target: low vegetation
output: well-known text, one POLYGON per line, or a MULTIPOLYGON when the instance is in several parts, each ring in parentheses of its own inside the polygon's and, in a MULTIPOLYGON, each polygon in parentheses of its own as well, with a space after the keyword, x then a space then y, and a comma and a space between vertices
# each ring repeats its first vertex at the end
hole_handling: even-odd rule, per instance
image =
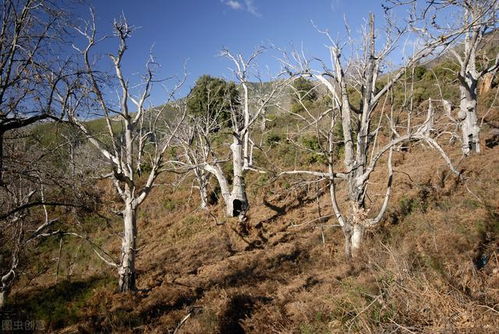
MULTIPOLYGON (((109 57, 115 72, 103 75, 90 60, 99 47, 93 11, 87 25, 76 30, 87 43, 63 64, 46 63, 42 70, 28 61, 24 69, 29 75, 11 82, 0 72, 1 88, 21 105, 44 101, 35 116, 27 116, 0 98, 0 107, 11 111, 0 118, 0 202, 0 315, 2 330, 24 330, 69 333, 109 332, 135 333, 493 333, 499 330, 499 177, 499 114, 497 105, 499 60, 495 22, 497 2, 431 2, 404 27, 395 29, 393 20, 386 22, 387 35, 380 35, 373 14, 366 22, 360 41, 339 44, 325 31, 332 65, 293 51, 280 55, 283 71, 265 83, 253 74, 264 48, 258 48, 248 57, 223 49, 224 59, 233 66, 234 82, 207 75, 200 77, 187 97, 175 96, 185 79, 180 79, 164 105, 149 109, 145 106, 155 84, 154 61, 147 64, 144 82, 136 87, 125 78, 123 67, 133 29, 123 17, 112 26, 119 46, 109 57), (402 64, 387 72, 391 54, 403 37, 415 33, 425 42, 402 64), (437 23, 449 6, 471 20, 443 31, 437 23), (113 104, 107 94, 110 87, 118 88, 119 106, 113 104), (28 89, 42 80, 52 95, 28 89), (433 26, 440 38, 417 25, 433 26), (462 115, 465 94, 468 115, 462 115)), ((25 3, 12 1, 3 9, 5 26, 19 9, 34 18, 47 15, 65 27, 67 15, 51 3, 29 0, 25 3)), ((32 37, 42 26, 33 26, 27 21, 18 34, 32 37)), ((22 45, 40 62, 47 58, 30 42, 22 45)), ((386 11, 413 3, 386 1, 386 11)), ((46 41, 53 46, 65 39, 62 31, 56 31, 60 39, 46 41)), ((14 58, 19 50, 7 49, 14 58)), ((0 33, 0 49, 6 42, 0 33)))

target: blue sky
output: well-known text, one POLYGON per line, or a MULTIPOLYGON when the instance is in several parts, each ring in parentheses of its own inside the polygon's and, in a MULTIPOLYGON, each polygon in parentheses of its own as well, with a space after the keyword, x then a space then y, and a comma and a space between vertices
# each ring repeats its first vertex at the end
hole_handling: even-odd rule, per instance
MULTIPOLYGON (((343 17, 346 16, 354 32, 358 31, 363 18, 371 11, 382 17, 381 2, 368 0, 143 0, 90 0, 91 5, 96 9, 98 29, 101 34, 110 33, 113 19, 124 13, 129 23, 139 27, 130 41, 130 47, 125 60, 126 72, 137 80, 138 73, 142 71, 150 49, 161 67, 160 76, 179 75, 183 72, 184 63, 187 61, 188 80, 181 94, 186 94, 200 75, 207 74, 233 79, 227 67, 231 65, 226 59, 216 56, 224 46, 234 52, 239 52, 248 55, 259 45, 274 45, 287 49, 303 47, 307 55, 327 58, 324 37, 316 31, 311 22, 312 21, 319 27, 329 29, 334 36, 341 36, 344 31, 343 17)), ((258 64, 262 67, 268 66, 273 70, 278 69, 279 63, 270 53, 259 59, 258 64)), ((157 89, 150 102, 155 105, 163 103, 165 96, 162 89, 157 89)), ((81 17, 89 16, 86 11, 82 11, 81 17)))

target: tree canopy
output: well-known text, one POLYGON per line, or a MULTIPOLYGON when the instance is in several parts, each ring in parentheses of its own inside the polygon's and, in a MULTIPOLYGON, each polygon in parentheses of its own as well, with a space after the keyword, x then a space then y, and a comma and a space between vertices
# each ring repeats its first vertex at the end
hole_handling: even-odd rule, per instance
POLYGON ((230 124, 231 114, 231 110, 239 105, 239 92, 236 86, 233 82, 228 82, 220 78, 213 77, 208 75, 203 75, 197 80, 195 85, 188 96, 187 107, 190 114, 197 117, 203 117, 210 120, 216 120, 217 122, 226 126, 230 124))
POLYGON ((299 112, 303 111, 306 106, 306 108, 310 107, 313 102, 317 100, 317 93, 315 89, 315 86, 313 82, 303 77, 300 77, 293 81, 292 90, 292 97, 293 95, 292 101, 293 103, 292 108, 293 112, 299 112))

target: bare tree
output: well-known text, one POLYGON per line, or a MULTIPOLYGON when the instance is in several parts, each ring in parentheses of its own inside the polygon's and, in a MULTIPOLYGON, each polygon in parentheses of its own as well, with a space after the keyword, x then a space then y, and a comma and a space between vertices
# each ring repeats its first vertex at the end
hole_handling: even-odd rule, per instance
POLYGON ((56 101, 55 96, 63 81, 75 76, 68 69, 67 53, 62 52, 64 43, 68 36, 65 30, 68 26, 69 16, 59 5, 58 1, 24 0, 6 0, 1 3, 0 20, 0 208, 0 236, 1 242, 0 281, 0 307, 4 305, 7 297, 23 264, 22 260, 27 248, 53 221, 48 219, 43 223, 38 222, 36 211, 47 205, 64 205, 68 204, 45 195, 42 187, 51 188, 51 195, 55 193, 53 180, 58 177, 46 158, 58 148, 42 147, 33 143, 27 145, 27 138, 32 139, 32 124, 63 113, 56 101))
POLYGON ((495 61, 491 64, 486 64, 480 71, 477 66, 477 55, 480 47, 484 47, 483 43, 485 34, 495 28, 497 20, 497 12, 499 5, 497 1, 490 0, 482 1, 456 1, 448 2, 449 5, 456 6, 462 10, 463 14, 462 22, 466 28, 462 47, 456 47, 451 49, 452 53, 458 61, 460 69, 457 75, 459 81, 460 97, 460 110, 458 117, 461 124, 462 136, 462 149, 464 154, 467 155, 473 152, 480 153, 480 127, 477 114, 477 89, 479 80, 489 73, 493 75, 499 68, 499 53, 496 54, 495 61))
POLYGON ((22 259, 28 252, 29 246, 36 246, 36 240, 41 237, 46 236, 45 233, 49 227, 59 220, 57 219, 50 219, 45 205, 69 205, 66 203, 45 202, 44 193, 44 184, 37 180, 33 169, 27 172, 24 178, 19 177, 8 185, 10 196, 8 203, 1 201, 6 205, 11 209, 0 217, 2 230, 0 235, 3 245, 0 255, 0 264, 2 264, 0 275, 0 310, 4 307, 7 301, 8 296, 23 266, 22 259), (41 222, 36 217, 32 211, 39 207, 43 207, 45 220, 41 222), (34 178, 31 181, 30 176, 34 178))
MULTIPOLYGON (((217 108, 211 108, 212 104, 210 100, 213 98, 212 92, 208 92, 207 103, 208 108, 200 115, 189 115, 186 120, 177 133, 177 140, 183 151, 182 156, 177 161, 177 163, 194 172, 195 178, 199 192, 200 200, 200 207, 205 210, 208 206, 209 198, 208 199, 209 179, 211 174, 205 167, 207 163, 217 166, 222 170, 219 165, 223 161, 218 161, 212 146, 212 138, 215 132, 219 131, 221 126, 226 126, 220 123, 220 116, 223 106, 221 105, 217 108)), ((188 108, 184 104, 183 108, 188 108)))
POLYGON ((67 25, 67 13, 56 6, 56 2, 36 0, 26 0, 20 1, 6 0, 1 3, 0 22, 0 182, 3 171, 3 151, 4 137, 7 132, 24 127, 49 117, 52 113, 53 93, 58 83, 66 74, 56 55, 62 54, 60 49, 65 35, 64 29, 67 25))
POLYGON ((494 0, 450 0, 428 1, 421 3, 414 1, 389 0, 388 3, 397 6, 411 6, 410 26, 418 32, 419 36, 426 39, 435 39, 455 33, 464 36, 464 38, 455 39, 450 51, 459 64, 459 69, 456 74, 458 80, 460 94, 458 120, 462 134, 462 150, 464 155, 468 155, 473 152, 480 153, 480 126, 478 121, 477 110, 478 82, 487 76, 490 81, 499 68, 499 53, 494 54, 490 60, 486 53, 487 47, 485 42, 487 34, 495 30, 497 22, 497 12, 499 8, 498 2, 494 0), (427 28, 416 27, 416 22, 427 22, 427 28), (449 16, 454 19, 449 23, 449 16))
POLYGON ((196 85, 191 91, 184 104, 177 103, 177 107, 186 108, 188 116, 178 133, 177 138, 183 149, 183 159, 178 160, 184 162, 189 170, 193 170, 199 193, 201 202, 200 207, 205 210, 208 206, 208 193, 209 181, 211 174, 205 168, 205 162, 209 161, 215 154, 212 148, 212 141, 215 136, 226 135, 227 130, 231 125, 231 116, 234 110, 238 108, 239 104, 239 92, 234 83, 230 83, 218 78, 214 78, 209 76, 202 76, 197 80, 196 85))
POLYGON ((356 43, 352 49, 361 51, 359 55, 353 56, 346 65, 342 60, 342 53, 346 43, 340 45, 332 39, 328 31, 323 31, 331 43, 329 47, 332 69, 321 61, 322 69, 313 71, 310 62, 301 54, 296 52, 290 57, 286 57, 284 63, 289 72, 293 72, 300 76, 306 76, 314 78, 326 88, 333 101, 333 107, 316 115, 309 113, 308 124, 315 126, 325 119, 330 119, 328 127, 320 133, 323 138, 322 152, 326 158, 328 171, 297 170, 284 172, 286 174, 306 174, 328 178, 330 182, 330 191, 333 213, 342 228, 345 238, 345 250, 347 257, 355 255, 361 246, 363 233, 366 228, 374 226, 380 222, 387 208, 392 188, 392 169, 391 158, 393 149, 405 142, 414 141, 423 141, 440 153, 453 171, 457 173, 444 151, 432 136, 432 123, 434 111, 430 106, 425 122, 407 127, 407 133, 398 133, 394 118, 382 110, 380 115, 376 112, 381 101, 400 79, 408 69, 450 39, 450 37, 424 44, 399 69, 380 78, 381 70, 386 63, 388 55, 396 48, 400 39, 406 31, 402 29, 395 29, 389 20, 388 31, 383 37, 385 43, 381 49, 377 49, 374 17, 371 13, 360 46, 356 43), (381 205, 373 215, 373 207, 368 207, 366 200, 370 177, 378 167, 380 160, 387 153, 387 177, 385 194, 381 205), (334 149, 339 139, 332 134, 337 121, 341 123, 341 144, 345 150, 342 157, 344 170, 340 172, 334 158, 334 149), (346 180, 349 209, 341 209, 337 200, 338 195, 337 180, 346 180), (382 128, 388 128, 392 134, 381 143, 382 128), (354 102, 355 95, 361 98, 359 103, 354 102), (373 130, 372 124, 375 119, 379 119, 373 130), (381 121, 388 116, 388 123, 381 121))
MULTIPOLYGON (((46 123, 31 127, 12 130, 5 139, 4 182, 0 190, 0 299, 2 306, 6 301, 10 291, 20 276, 25 273, 34 259, 32 254, 38 251, 37 247, 44 238, 57 235, 61 236, 60 230, 66 219, 61 219, 56 215, 69 209, 86 208, 91 208, 88 193, 80 192, 81 187, 67 172, 65 165, 56 163, 67 159, 65 143, 58 141, 56 136, 47 135, 46 129, 57 130, 57 123, 46 123)), ((43 270, 48 270, 49 266, 42 266, 43 270)))
MULTIPOLYGON (((87 74, 84 83, 79 83, 88 90, 77 99, 68 89, 68 94, 59 96, 63 104, 73 105, 67 115, 70 123, 74 124, 107 161, 112 173, 106 175, 112 182, 121 199, 124 208, 118 213, 123 219, 123 232, 121 254, 119 261, 105 261, 117 269, 119 276, 119 289, 123 292, 136 290, 136 273, 135 262, 137 251, 137 210, 147 197, 152 189, 159 174, 165 170, 164 153, 171 145, 175 133, 182 121, 184 115, 166 115, 173 112, 167 106, 147 109, 147 104, 154 82, 154 70, 155 64, 152 58, 146 63, 146 70, 139 92, 135 95, 135 90, 124 76, 122 62, 127 49, 127 43, 133 32, 133 27, 128 24, 124 17, 114 22, 114 36, 118 42, 117 53, 109 55, 116 74, 107 79, 118 83, 119 91, 119 102, 116 108, 106 96, 106 87, 97 75, 96 66, 92 61, 91 54, 99 40, 96 36, 95 18, 92 11, 92 19, 88 25, 78 31, 89 41, 85 49, 78 49, 82 54, 87 74), (83 120, 79 118, 77 113, 86 95, 96 101, 97 114, 104 118, 106 130, 105 136, 101 137, 91 131, 83 120), (148 169, 143 168, 147 164, 148 169)), ((170 100, 184 81, 180 81, 168 96, 170 100)))
MULTIPOLYGON (((262 53, 264 49, 260 48, 246 59, 240 54, 234 54, 227 50, 222 50, 222 55, 230 60, 234 65, 233 72, 241 91, 240 104, 231 108, 231 133, 230 158, 233 172, 232 179, 232 185, 223 169, 223 164, 228 160, 220 158, 213 146, 213 131, 224 126, 216 122, 217 117, 203 117, 190 121, 190 129, 186 131, 187 135, 183 141, 188 162, 178 162, 184 165, 197 166, 193 169, 200 177, 205 178, 204 171, 214 175, 221 189, 221 194, 225 203, 227 216, 244 218, 249 208, 249 204, 246 192, 245 175, 249 170, 257 170, 253 163, 253 150, 255 145, 251 138, 251 132, 256 123, 262 116, 269 105, 273 103, 285 85, 284 81, 276 80, 266 84, 261 82, 251 83, 250 78, 252 68, 257 57, 262 53), (257 90, 261 85, 266 85, 265 89, 257 90)), ((213 113, 220 113, 222 110, 214 110, 213 113)), ((207 115, 211 112, 207 110, 207 115)))

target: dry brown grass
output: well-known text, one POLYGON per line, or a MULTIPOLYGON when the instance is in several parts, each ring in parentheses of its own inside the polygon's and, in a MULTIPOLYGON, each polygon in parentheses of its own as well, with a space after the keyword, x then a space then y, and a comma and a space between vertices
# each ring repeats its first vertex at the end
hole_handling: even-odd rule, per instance
MULTIPOLYGON (((92 290, 80 309, 78 319, 60 332, 139 332, 163 333, 172 332, 186 315, 191 314, 177 333, 499 333, 499 263, 498 259, 499 205, 499 148, 489 149, 458 164, 464 176, 460 181, 448 173, 445 165, 434 152, 417 145, 408 153, 396 153, 396 187, 389 211, 382 226, 368 233, 364 251, 352 265, 343 258, 343 235, 330 219, 324 227, 312 221, 318 217, 319 206, 322 214, 329 214, 330 204, 325 192, 316 202, 317 186, 293 186, 293 179, 280 179, 272 184, 266 184, 251 192, 250 229, 248 236, 238 235, 236 220, 224 218, 222 204, 212 207, 209 212, 196 210, 197 194, 186 186, 174 189, 163 187, 156 188, 139 214, 138 294, 122 295, 103 287, 92 290), (477 263, 486 259, 487 263, 479 270, 477 263)), ((380 201, 374 194, 382 192, 384 170, 373 175, 371 199, 380 201)), ((108 248, 119 249, 119 241, 114 235, 102 241, 108 248)), ((54 285, 49 272, 36 280, 43 287, 54 285)), ((460 153, 456 146, 448 146, 456 162, 460 153)), ((87 279, 96 272, 82 270, 80 276, 87 279)), ((248 184, 255 186, 259 182, 257 176, 251 176, 248 184)), ((112 202, 112 192, 108 188, 104 195, 112 202)))

